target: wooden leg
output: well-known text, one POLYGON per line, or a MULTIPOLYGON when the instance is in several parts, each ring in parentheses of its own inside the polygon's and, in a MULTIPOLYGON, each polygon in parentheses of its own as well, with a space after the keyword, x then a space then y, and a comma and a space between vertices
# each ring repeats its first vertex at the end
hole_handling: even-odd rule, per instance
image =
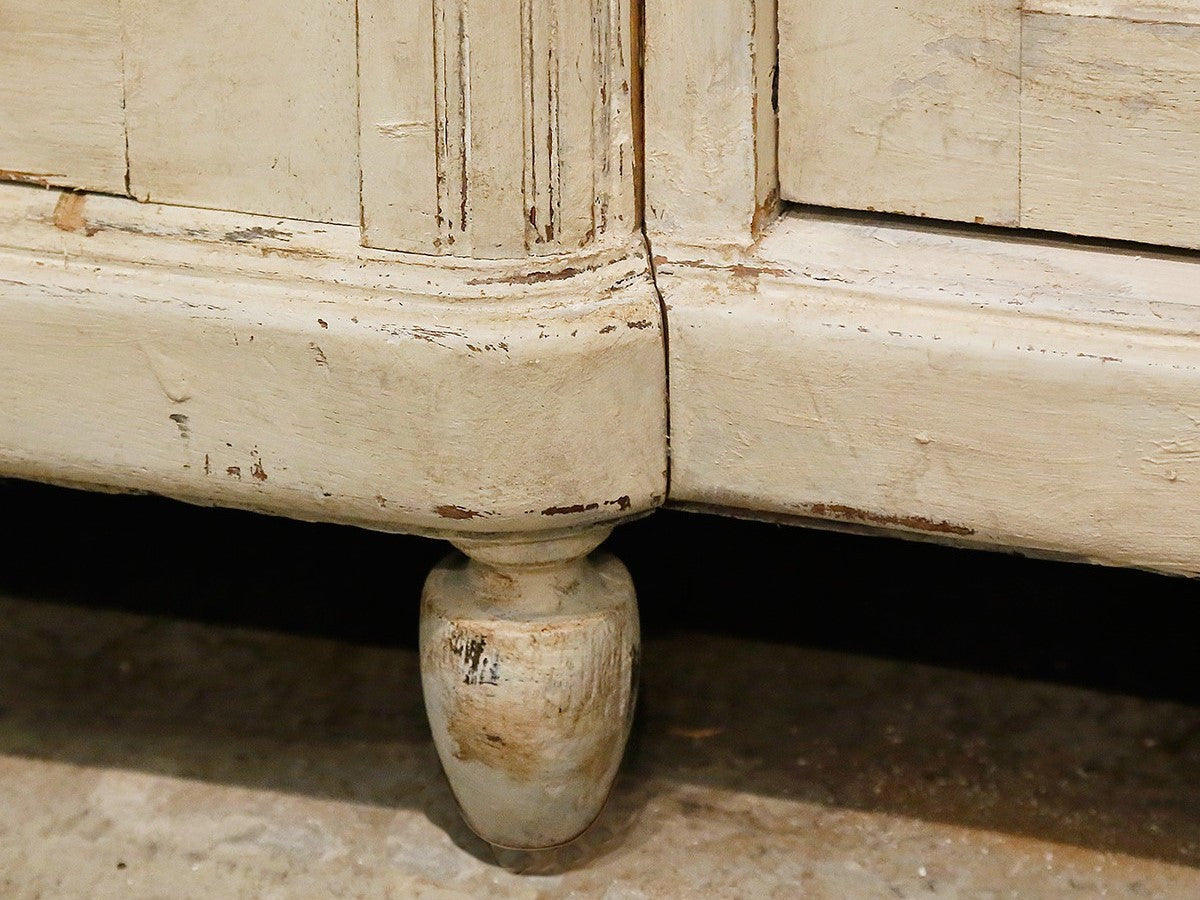
POLYGON ((421 667, 425 701, 439 756, 466 822, 479 836, 497 846, 516 849, 542 849, 566 843, 585 831, 602 809, 616 775, 630 727, 636 697, 640 643, 635 593, 627 568, 611 554, 591 554, 611 529, 598 528, 560 537, 522 542, 473 539, 454 542, 461 551, 440 562, 426 581, 421 610, 421 667))

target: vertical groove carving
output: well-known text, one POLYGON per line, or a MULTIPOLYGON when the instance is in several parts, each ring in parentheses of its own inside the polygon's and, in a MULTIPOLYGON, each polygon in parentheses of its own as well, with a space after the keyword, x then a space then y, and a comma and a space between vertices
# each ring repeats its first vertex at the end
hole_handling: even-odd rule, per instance
MULTIPOLYGON (((418 66, 397 66, 395 84, 361 85, 364 183, 364 239, 372 246, 486 258, 512 258, 563 253, 582 248, 613 234, 626 236, 635 229, 630 33, 632 0, 399 0, 411 4, 424 3, 431 29, 432 72, 423 78, 418 66), (386 144, 373 117, 396 119, 394 109, 422 91, 432 98, 431 142, 419 145, 386 144), (387 196, 389 185, 409 185, 418 176, 366 178, 371 167, 390 167, 384 173, 428 171, 436 180, 436 189, 422 194, 431 206, 421 219, 412 210, 419 200, 387 196), (413 158, 414 147, 433 156, 427 164, 413 158), (413 221, 430 221, 430 231, 413 230, 413 221)), ((379 34, 361 42, 365 52, 396 53, 379 34)), ((398 0, 359 0, 361 8, 398 0)))

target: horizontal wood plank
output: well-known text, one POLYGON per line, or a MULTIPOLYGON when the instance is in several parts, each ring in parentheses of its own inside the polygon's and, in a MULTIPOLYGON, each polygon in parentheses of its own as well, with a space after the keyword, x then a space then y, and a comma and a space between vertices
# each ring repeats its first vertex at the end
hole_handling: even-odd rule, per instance
POLYGON ((1195 257, 976 236, 972 233, 788 212, 752 254, 734 257, 656 246, 656 270, 668 312, 673 501, 751 515, 778 515, 857 528, 898 529, 924 538, 1038 550, 1092 561, 1200 574, 1196 516, 1200 501, 1200 264, 1195 257))

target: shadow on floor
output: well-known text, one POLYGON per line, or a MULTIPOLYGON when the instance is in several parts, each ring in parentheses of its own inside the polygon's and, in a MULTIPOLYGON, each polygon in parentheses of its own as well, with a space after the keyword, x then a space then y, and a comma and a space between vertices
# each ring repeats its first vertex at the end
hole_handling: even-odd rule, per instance
MULTIPOLYGON (((988 829, 1200 866, 1200 698, 1192 608, 1200 586, 1180 579, 669 513, 622 528, 613 543, 639 582, 647 642, 642 707, 625 774, 605 818, 580 846, 558 853, 555 865, 573 864, 612 850, 660 783, 693 784, 988 829)), ((0 483, 0 500, 17 532, 6 541, 0 588, 0 624, 0 752, 91 766, 125 768, 385 806, 419 808, 476 856, 489 851, 463 828, 437 766, 421 707, 416 655, 416 600, 425 571, 445 550, 435 542, 179 505, 152 498, 107 497, 16 483, 0 483)))

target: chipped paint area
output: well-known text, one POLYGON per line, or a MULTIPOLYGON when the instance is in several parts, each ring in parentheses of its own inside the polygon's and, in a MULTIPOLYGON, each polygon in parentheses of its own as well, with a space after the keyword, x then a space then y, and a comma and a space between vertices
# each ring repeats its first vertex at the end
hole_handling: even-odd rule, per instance
POLYGON ((491 514, 455 505, 441 505, 434 510, 440 518, 462 521, 485 517, 491 514))
POLYGON ((588 826, 603 804, 621 758, 634 707, 639 637, 636 607, 629 575, 615 558, 601 556, 594 561, 577 560, 493 568, 479 563, 444 562, 429 576, 422 605, 421 654, 425 698, 439 754, 469 824, 485 838, 503 846, 549 846, 567 841, 588 826))
POLYGON ((459 658, 462 664, 462 683, 466 685, 499 684, 500 672, 500 659, 495 651, 488 653, 488 635, 465 632, 460 629, 453 629, 447 639, 448 646, 451 654, 459 658))
POLYGON ((863 510, 840 504, 819 503, 801 505, 802 514, 818 518, 853 523, 898 528, 935 534, 942 534, 958 536, 969 536, 975 534, 975 529, 959 524, 936 520, 918 515, 905 515, 885 514, 863 510))

